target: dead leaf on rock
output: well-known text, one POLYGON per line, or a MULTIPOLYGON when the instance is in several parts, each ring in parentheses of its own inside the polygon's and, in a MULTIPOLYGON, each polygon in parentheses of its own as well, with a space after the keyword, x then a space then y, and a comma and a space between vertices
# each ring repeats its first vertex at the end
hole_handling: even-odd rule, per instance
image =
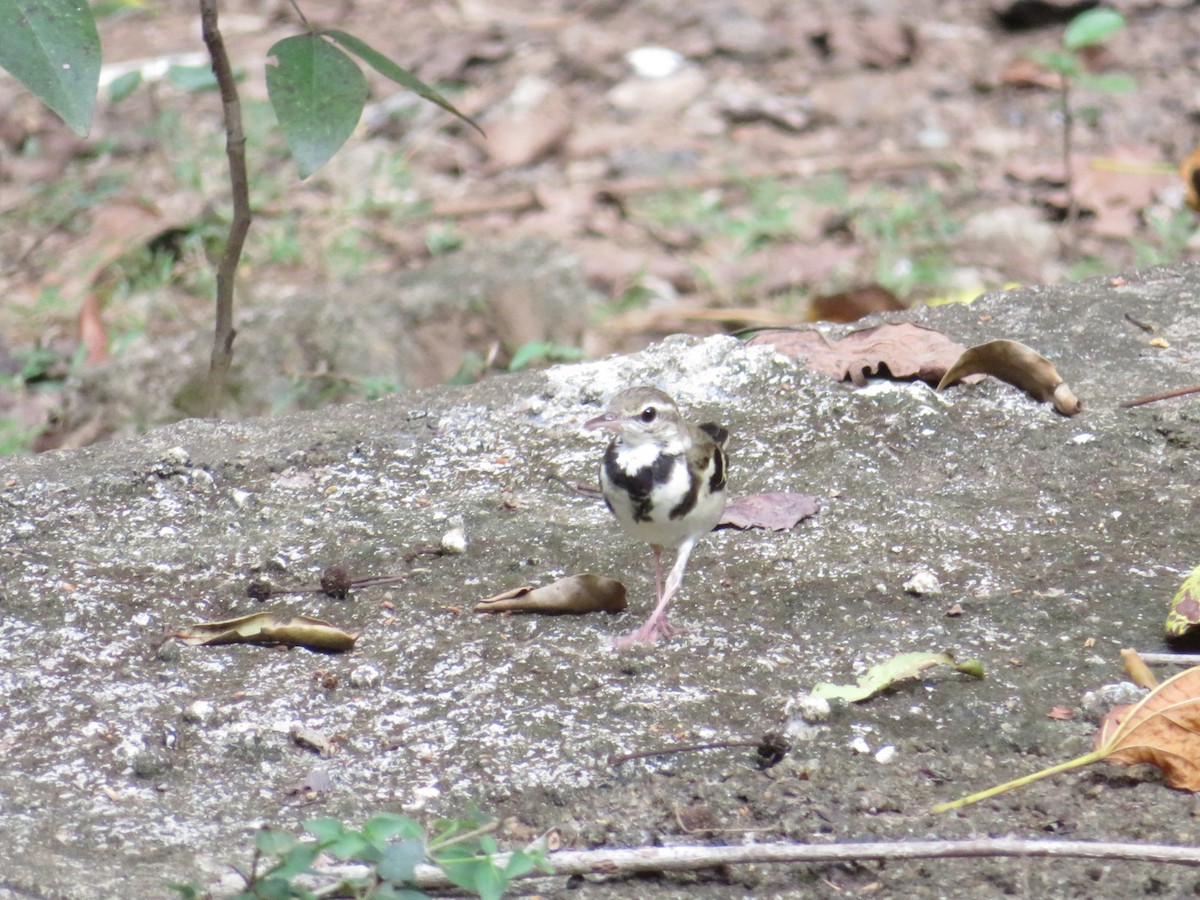
POLYGON ((1200 625, 1200 565, 1187 576, 1171 601, 1165 625, 1167 639, 1176 641, 1182 638, 1195 636, 1200 625))
POLYGON ((739 529, 760 528, 780 532, 789 530, 805 519, 815 516, 820 508, 819 498, 792 492, 769 492, 736 498, 726 505, 723 516, 718 525, 728 525, 739 529))
POLYGON ((938 391, 969 376, 982 374, 991 375, 1023 390, 1040 402, 1052 402, 1057 412, 1065 416, 1074 416, 1082 410, 1082 404, 1059 375, 1051 362, 1026 345, 1016 341, 1001 339, 977 345, 965 350, 937 384, 938 391))
POLYGON ((583 614, 600 611, 613 613, 623 611, 627 606, 625 586, 617 580, 589 573, 565 577, 542 587, 526 586, 508 591, 477 602, 473 611, 489 613, 519 611, 549 614, 583 614))
POLYGON ((322 620, 307 616, 279 616, 267 611, 237 618, 192 625, 172 635, 190 646, 232 644, 230 643, 279 644, 290 646, 303 646, 314 650, 337 652, 351 649, 359 635, 345 632, 322 620))
POLYGON ((294 743, 298 746, 315 752, 324 759, 333 755, 334 747, 330 738, 322 732, 297 723, 293 725, 290 731, 290 735, 294 743))
POLYGON ((1159 680, 1151 671, 1139 653, 1135 650, 1126 648, 1120 651, 1123 668, 1130 681, 1141 688, 1154 689, 1160 684, 1159 680))
POLYGON ((1091 211, 1095 217, 1088 227, 1094 234, 1127 240, 1142 228, 1143 210, 1152 205, 1159 193, 1173 183, 1174 174, 1170 167, 1163 165, 1160 152, 1153 147, 1121 147, 1108 156, 1089 160, 1075 179, 1074 192, 1081 209, 1091 211))
POLYGON ((866 673, 853 685, 837 685, 829 683, 819 683, 812 690, 811 694, 829 699, 838 699, 850 702, 862 702, 870 698, 901 681, 918 678, 928 669, 943 665, 952 667, 958 671, 979 678, 983 678, 983 666, 976 660, 968 660, 958 663, 949 652, 936 653, 926 652, 908 652, 899 654, 888 660, 870 667, 866 673))
POLYGON ((943 812, 985 799, 1049 776, 1104 760, 1123 765, 1150 764, 1161 770, 1171 787, 1195 792, 1200 789, 1200 667, 1192 667, 1163 682, 1133 706, 1121 705, 1113 708, 1105 718, 1097 735, 1098 748, 1082 756, 958 800, 933 806, 932 812, 943 812))
POLYGON ((843 323, 850 323, 874 313, 892 311, 903 311, 908 307, 892 292, 878 283, 865 286, 833 294, 815 297, 810 300, 810 320, 843 323))
POLYGON ((815 330, 765 330, 757 333, 747 342, 752 345, 769 345, 785 355, 804 359, 809 368, 841 380, 849 378, 858 386, 863 386, 870 375, 898 379, 919 379, 934 385, 963 353, 964 348, 939 331, 910 323, 883 325, 852 332, 839 340, 831 340, 815 330))

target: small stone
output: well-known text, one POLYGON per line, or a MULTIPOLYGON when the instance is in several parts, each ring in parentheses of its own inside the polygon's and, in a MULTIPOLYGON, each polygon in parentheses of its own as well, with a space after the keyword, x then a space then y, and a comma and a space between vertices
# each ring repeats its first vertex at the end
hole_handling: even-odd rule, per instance
POLYGON ((862 754, 870 754, 871 750, 869 745, 865 738, 861 736, 857 736, 852 739, 849 745, 854 752, 862 754))
POLYGON ((369 665, 363 665, 354 669, 351 673, 349 679, 352 686, 359 689, 373 688, 377 687, 381 682, 381 674, 377 669, 369 665))
POLYGON ((903 588, 907 593, 919 596, 935 596, 942 593, 942 586, 936 575, 931 570, 923 569, 916 572, 903 584, 903 588))
POLYGON ((628 52, 625 57, 626 61, 637 76, 649 79, 656 79, 668 77, 678 71, 684 65, 684 57, 676 51, 667 48, 655 46, 646 46, 637 48, 628 52))
POLYGON ((881 764, 889 764, 896 755, 896 749, 894 745, 884 745, 877 750, 874 754, 875 760, 881 764))
POLYGON ((827 698, 811 694, 801 694, 791 699, 787 704, 785 712, 790 717, 797 717, 808 723, 820 723, 828 721, 831 714, 831 706, 827 698))
POLYGON ((216 723, 218 715, 217 707, 209 700, 195 700, 185 708, 182 715, 184 721, 204 727, 210 727, 216 723))
POLYGON ((460 526, 451 529, 442 536, 440 543, 441 549, 446 553, 455 555, 459 555, 466 552, 468 544, 468 539, 464 528, 460 526))

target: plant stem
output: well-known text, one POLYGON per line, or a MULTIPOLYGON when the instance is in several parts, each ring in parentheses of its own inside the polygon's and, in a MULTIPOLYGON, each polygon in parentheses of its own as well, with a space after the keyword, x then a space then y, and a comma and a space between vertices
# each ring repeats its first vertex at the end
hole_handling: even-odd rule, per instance
POLYGON ((1056 774, 1085 766, 1103 759, 1108 755, 1107 750, 1101 749, 1033 773, 950 802, 935 804, 930 811, 934 813, 940 813, 969 805, 1056 774))
POLYGON ((495 831, 498 827, 499 822, 490 822, 473 829, 438 841, 431 842, 426 845, 426 852, 430 857, 436 852, 456 844, 471 840, 475 838, 495 831))
POLYGON ((1062 152, 1065 184, 1068 204, 1066 214, 1066 223, 1072 248, 1076 243, 1075 229, 1078 216, 1078 210, 1073 177, 1073 133, 1074 121, 1070 100, 1071 77, 1064 73, 1060 73, 1060 89, 1063 123, 1063 135, 1062 152))
POLYGON ((233 72, 218 25, 217 0, 200 0, 203 39, 210 56, 223 105, 226 136, 226 153, 229 165, 233 212, 228 238, 217 271, 214 339, 203 404, 205 415, 214 416, 218 412, 225 394, 232 361, 232 348, 236 332, 233 325, 233 309, 235 276, 251 221, 245 148, 239 97, 233 72))

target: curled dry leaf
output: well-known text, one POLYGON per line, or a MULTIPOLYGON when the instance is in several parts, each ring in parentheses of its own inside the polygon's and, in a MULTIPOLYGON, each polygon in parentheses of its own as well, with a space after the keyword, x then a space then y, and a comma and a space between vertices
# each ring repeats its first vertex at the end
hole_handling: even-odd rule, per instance
POLYGON ((1183 638, 1195 636, 1200 628, 1200 566, 1197 566, 1186 578, 1175 595, 1171 602, 1165 625, 1167 640, 1177 641, 1183 638))
POLYGON ((985 799, 1049 776, 1104 760, 1124 765, 1149 764, 1161 769, 1169 786, 1188 791, 1200 791, 1200 667, 1192 667, 1163 682, 1135 705, 1114 707, 1106 717, 1097 736, 1098 747, 1090 753, 955 801, 934 806, 932 812, 943 812, 985 799))
POLYGON ((858 386, 865 385, 867 377, 874 376, 908 379, 916 378, 932 384, 937 382, 962 354, 964 348, 939 331, 910 323, 900 323, 877 326, 852 332, 837 340, 830 340, 817 331, 771 329, 758 332, 748 340, 750 345, 769 345, 784 355, 804 359, 809 368, 841 380, 849 378, 858 386))
POLYGON ((959 380, 965 380, 968 376, 981 374, 994 376, 1025 391, 1039 401, 1053 403, 1056 411, 1065 416, 1073 416, 1081 411, 1082 405, 1062 379, 1051 362, 1026 345, 1016 341, 1001 339, 974 346, 964 351, 951 368, 946 372, 937 385, 939 391, 959 380))
POLYGON ((903 680, 916 679, 929 669, 938 666, 945 665, 977 678, 983 678, 983 667, 978 660, 967 660, 961 663, 957 662, 951 653, 909 652, 899 654, 888 660, 870 667, 866 673, 858 679, 856 685, 837 685, 829 683, 818 683, 812 690, 811 694, 828 699, 838 699, 850 702, 862 702, 903 680))
POLYGON ((359 635, 345 632, 322 620, 306 616, 279 616, 269 612, 262 612, 238 618, 197 624, 185 628, 173 635, 190 646, 238 643, 265 644, 281 644, 291 646, 303 646, 314 650, 337 652, 351 649, 359 635))
POLYGON ((1138 686, 1147 689, 1153 689, 1159 685, 1159 681, 1136 650, 1130 649, 1122 649, 1120 653, 1124 670, 1131 681, 1138 686))
POLYGON ((625 586, 617 580, 589 573, 565 577, 542 587, 525 586, 476 602, 474 612, 497 612, 520 611, 550 614, 584 614, 592 612, 621 612, 627 607, 625 586))
POLYGON ((800 522, 817 514, 820 508, 820 500, 812 496, 791 492, 769 492, 740 497, 729 502, 718 525, 727 525, 741 529, 758 527, 774 531, 788 531, 800 522))

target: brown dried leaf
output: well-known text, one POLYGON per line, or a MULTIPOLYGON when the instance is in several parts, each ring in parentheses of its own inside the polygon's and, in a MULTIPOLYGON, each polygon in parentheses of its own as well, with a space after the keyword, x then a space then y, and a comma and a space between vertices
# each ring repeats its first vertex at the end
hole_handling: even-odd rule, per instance
POLYGON ((1108 719, 1102 724, 1100 735, 1102 746, 1097 752, 1103 759, 1123 765, 1150 764, 1160 769, 1172 787, 1192 791, 1200 790, 1200 667, 1191 667, 1163 682, 1129 710, 1120 720, 1108 719))
POLYGON ((892 311, 901 311, 908 309, 893 292, 878 284, 872 284, 837 293, 815 297, 810 300, 810 319, 816 321, 828 321, 842 323, 852 322, 874 313, 892 311))
POLYGON ((563 578, 550 584, 539 587, 526 586, 508 591, 477 602, 473 611, 490 613, 512 611, 536 612, 546 614, 584 614, 597 611, 616 612, 625 610, 627 605, 625 586, 617 580, 588 573, 563 578))
POLYGON ((757 333, 747 343, 754 345, 769 345, 785 355, 804 359, 810 369, 841 379, 849 378, 858 386, 865 384, 867 377, 875 375, 897 379, 917 378, 932 384, 937 382, 963 352, 963 348, 940 331, 909 323, 883 325, 852 332, 839 340, 831 341, 817 331, 769 330, 757 333))
POLYGON ((792 492, 769 492, 740 497, 727 503, 722 519, 717 525, 727 525, 741 529, 757 527, 779 532, 789 530, 800 522, 817 514, 820 508, 820 502, 816 497, 792 492))
POLYGON ((1171 787, 1192 791, 1200 790, 1200 666, 1187 669, 1162 683, 1135 705, 1114 707, 1105 718, 1097 735, 1097 749, 1073 759, 954 801, 935 805, 931 812, 939 813, 962 807, 1050 776, 1105 760, 1122 765, 1150 764, 1160 769, 1171 787))
POLYGON ((172 635, 190 646, 242 643, 261 644, 280 644, 330 652, 346 651, 352 648, 359 635, 345 632, 320 619, 307 616, 279 616, 267 611, 237 618, 198 624, 194 624, 172 635))
POLYGON ((1159 681, 1136 650, 1130 649, 1122 649, 1120 653, 1124 670, 1131 681, 1140 687, 1154 689, 1159 685, 1159 681))
POLYGON ((1059 375, 1051 362, 1026 345, 1016 341, 1001 339, 974 346, 966 350, 940 380, 936 389, 940 390, 971 375, 982 374, 992 375, 1025 391, 1039 401, 1053 403, 1056 411, 1065 416, 1073 416, 1081 411, 1082 405, 1059 375))

